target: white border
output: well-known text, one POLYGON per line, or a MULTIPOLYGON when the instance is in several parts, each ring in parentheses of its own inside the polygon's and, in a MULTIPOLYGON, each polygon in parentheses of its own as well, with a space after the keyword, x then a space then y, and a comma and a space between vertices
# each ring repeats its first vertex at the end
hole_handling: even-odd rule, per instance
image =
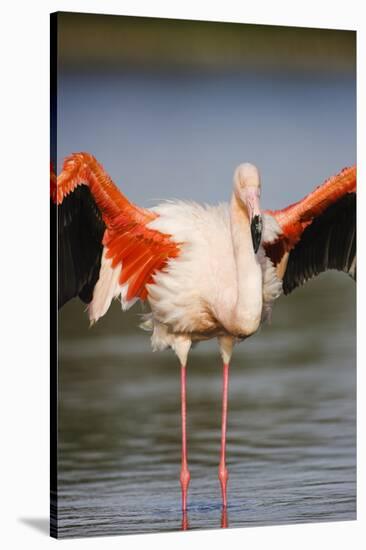
MULTIPOLYGON (((363 330, 359 330, 358 413, 358 522, 239 529, 91 539, 56 542, 23 522, 18 518, 46 518, 48 514, 49 465, 48 452, 48 393, 49 389, 48 358, 48 282, 49 268, 48 245, 48 159, 49 12, 59 10, 209 20, 351 29, 357 29, 359 50, 358 61, 358 182, 365 182, 365 106, 366 90, 365 82, 366 34, 361 2, 349 0, 345 2, 310 0, 305 2, 281 1, 229 2, 204 1, 167 2, 161 1, 55 0, 48 2, 10 2, 2 6, 0 41, 2 59, 0 117, 3 136, 1 162, 0 200, 1 216, 1 344, 1 457, 2 461, 1 504, 1 540, 3 548, 44 548, 54 544, 77 545, 81 547, 103 548, 122 545, 126 548, 180 548, 187 544, 201 545, 258 548, 279 547, 283 549, 360 547, 361 533, 365 541, 365 490, 365 438, 362 419, 366 417, 363 396, 365 385, 363 330)), ((358 299, 358 327, 365 326, 364 290, 359 282, 358 299)), ((359 237, 363 228, 364 184, 359 184, 359 237)), ((359 279, 363 281, 364 268, 363 239, 359 238, 359 279)))

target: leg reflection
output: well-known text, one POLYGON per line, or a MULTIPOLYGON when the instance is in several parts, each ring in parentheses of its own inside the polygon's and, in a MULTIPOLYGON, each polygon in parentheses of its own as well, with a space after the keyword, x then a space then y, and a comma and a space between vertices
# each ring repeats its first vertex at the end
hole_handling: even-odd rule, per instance
POLYGON ((182 524, 181 529, 183 530, 187 530, 189 529, 188 516, 187 512, 188 511, 184 510, 182 512, 182 524))
POLYGON ((221 528, 228 528, 228 520, 227 509, 225 505, 222 509, 221 522, 221 528))

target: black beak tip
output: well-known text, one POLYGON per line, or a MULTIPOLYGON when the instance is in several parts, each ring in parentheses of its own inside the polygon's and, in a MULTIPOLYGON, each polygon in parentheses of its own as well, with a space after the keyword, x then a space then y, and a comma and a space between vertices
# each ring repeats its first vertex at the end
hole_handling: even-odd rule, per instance
POLYGON ((262 221, 261 216, 257 215, 253 217, 251 224, 251 232, 254 251, 256 254, 258 250, 260 245, 262 232, 262 221))

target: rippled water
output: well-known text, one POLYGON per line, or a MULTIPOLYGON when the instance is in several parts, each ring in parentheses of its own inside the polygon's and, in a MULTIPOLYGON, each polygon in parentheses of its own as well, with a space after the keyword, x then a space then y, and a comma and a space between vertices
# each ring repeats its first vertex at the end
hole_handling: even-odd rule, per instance
MULTIPOLYGON (((263 327, 259 333, 236 348, 230 373, 228 434, 229 502, 227 518, 228 527, 316 521, 350 520, 356 518, 356 429, 355 284, 344 275, 328 273, 275 305, 272 326, 263 327)), ((148 335, 136 329, 139 309, 122 315, 117 302, 97 326, 90 330, 82 305, 76 301, 67 305, 60 313, 60 374, 59 536, 68 537, 178 530, 182 525, 179 477, 180 463, 180 395, 178 362, 171 352, 150 353, 148 335)), ((200 345, 191 352, 188 368, 188 427, 191 480, 188 505, 188 524, 190 529, 219 528, 222 522, 220 491, 217 473, 220 445, 221 367, 215 341, 200 345)))

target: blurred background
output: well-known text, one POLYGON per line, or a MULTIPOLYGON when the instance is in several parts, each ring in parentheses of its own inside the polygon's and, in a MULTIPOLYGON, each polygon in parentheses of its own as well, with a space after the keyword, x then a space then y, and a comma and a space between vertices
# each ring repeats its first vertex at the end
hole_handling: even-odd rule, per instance
MULTIPOLYGON (((142 206, 153 206, 158 199, 181 198, 213 203, 230 200, 233 169, 244 160, 258 164, 263 179, 262 208, 280 208, 302 197, 329 176, 356 162, 356 109, 355 32, 64 13, 58 13, 58 171, 66 154, 83 150, 93 153, 128 197, 142 206)), ((354 519, 356 508, 355 432, 356 388, 355 341, 355 284, 344 275, 330 271, 275 304, 272 324, 236 348, 231 373, 228 444, 229 484, 228 526, 354 519)), ((126 315, 115 302, 105 317, 90 330, 84 306, 76 300, 67 304, 59 314, 59 427, 60 431, 59 476, 60 536, 127 533, 179 529, 181 520, 179 488, 180 434, 179 364, 172 353, 151 354, 148 335, 137 328, 141 307, 137 305, 126 315)), ((191 354, 188 373, 188 416, 191 481, 189 500, 189 528, 219 527, 221 512, 217 469, 220 442, 221 366, 215 341, 199 345, 191 354)))

